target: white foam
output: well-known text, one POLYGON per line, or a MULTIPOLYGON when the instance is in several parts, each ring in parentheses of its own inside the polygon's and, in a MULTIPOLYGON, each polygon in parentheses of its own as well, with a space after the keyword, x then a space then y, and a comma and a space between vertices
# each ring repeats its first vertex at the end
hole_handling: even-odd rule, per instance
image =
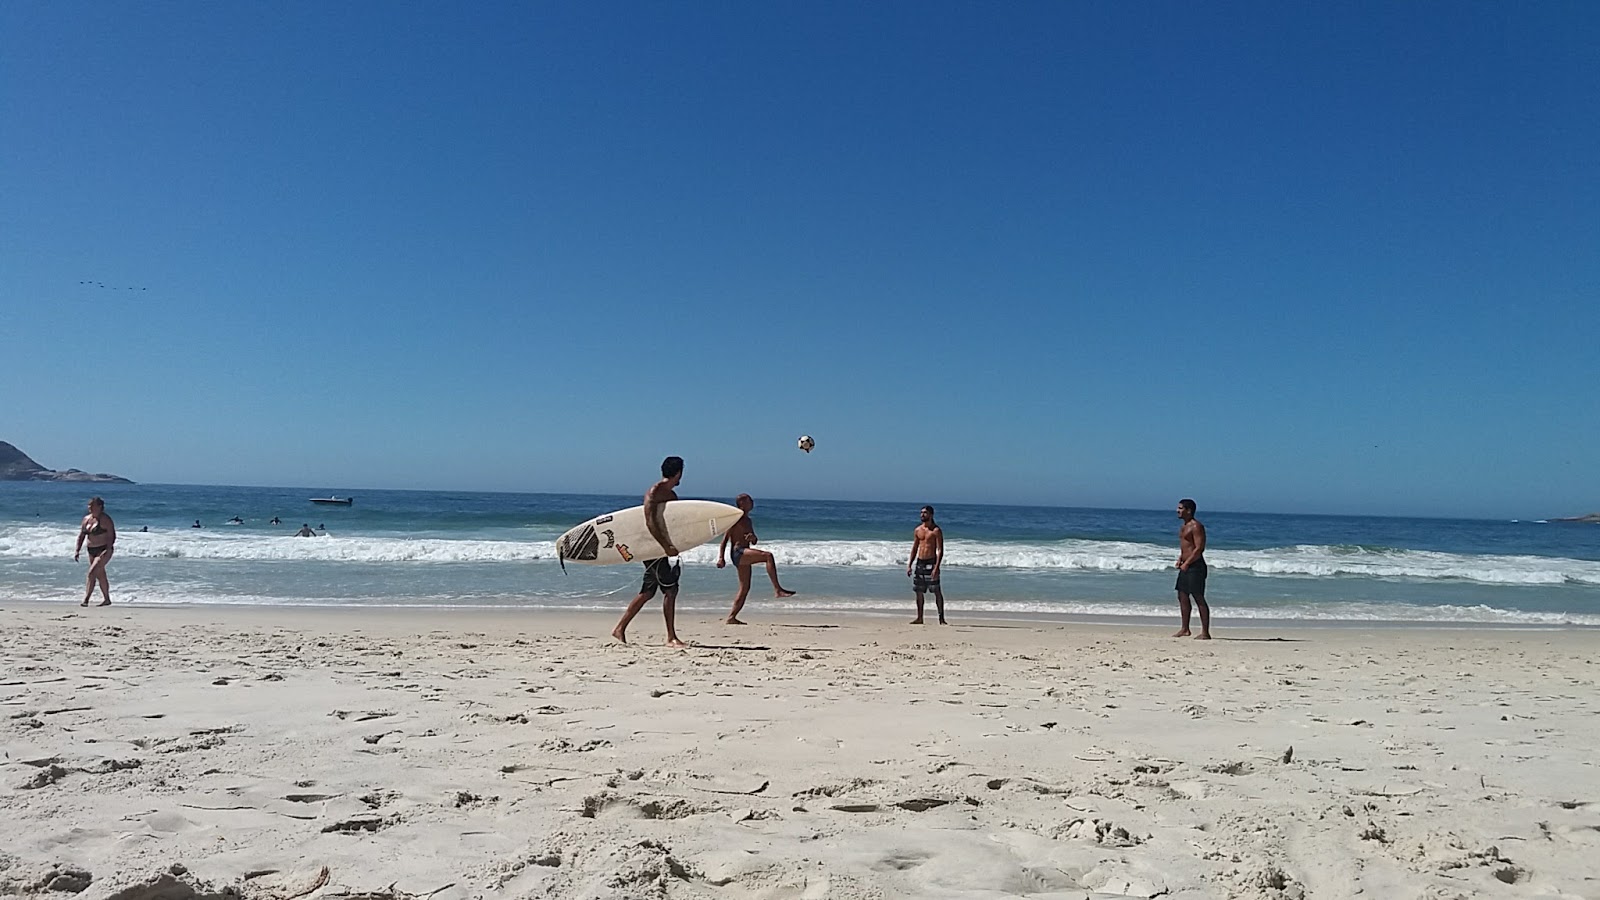
MULTIPOLYGON (((398 535, 296 537, 253 533, 178 530, 167 532, 124 532, 118 537, 117 552, 122 557, 250 561, 322 561, 364 563, 466 563, 555 561, 552 535, 520 540, 463 539, 398 535)), ((1261 550, 1209 550, 1206 559, 1212 568, 1270 577, 1313 578, 1348 577, 1430 581, 1460 581, 1506 586, 1600 585, 1600 561, 1518 555, 1474 555, 1412 550, 1376 550, 1356 547, 1301 545, 1261 550)), ((1171 572, 1176 554, 1173 547, 1133 542, 1070 540, 1046 543, 948 542, 945 565, 952 569, 1009 569, 1023 572, 1146 573, 1171 572)), ((904 568, 909 547, 905 541, 782 541, 761 544, 776 553, 782 565, 885 569, 904 568)), ((72 546, 72 532, 40 525, 0 527, 0 559, 61 559, 72 546)), ((686 552, 684 558, 694 564, 714 564, 718 548, 710 543, 686 552)))

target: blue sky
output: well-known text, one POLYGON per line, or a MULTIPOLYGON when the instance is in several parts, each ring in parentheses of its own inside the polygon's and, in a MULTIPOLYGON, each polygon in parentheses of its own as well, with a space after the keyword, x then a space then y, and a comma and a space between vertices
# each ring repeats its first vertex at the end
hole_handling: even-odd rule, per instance
POLYGON ((1212 509, 1533 517, 1599 509, 1600 155, 1600 7, 1589 3, 487 4, 0 4, 0 434, 49 466, 115 471, 148 482, 637 493, 669 452, 688 458, 687 494, 1163 507, 1184 495, 1212 509), (817 437, 815 454, 795 450, 799 433, 817 437))

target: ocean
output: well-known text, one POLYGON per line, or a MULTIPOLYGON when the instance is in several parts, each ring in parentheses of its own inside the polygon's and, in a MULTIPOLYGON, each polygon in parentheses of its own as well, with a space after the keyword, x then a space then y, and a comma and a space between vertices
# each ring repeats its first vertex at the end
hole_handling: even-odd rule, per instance
MULTIPOLYGON (((133 604, 240 604, 620 610, 639 587, 640 566, 558 566, 553 538, 588 517, 641 502, 631 496, 359 490, 352 506, 316 506, 307 498, 330 495, 327 489, 157 485, 2 483, 0 487, 0 600, 81 600, 84 564, 71 561, 76 529, 88 497, 101 494, 120 532, 111 574, 114 601, 133 604), (302 523, 326 527, 327 536, 294 538, 302 523)), ((1200 508, 1208 532, 1209 598, 1217 628, 1232 620, 1600 626, 1600 527, 1595 524, 1214 512, 1200 508)), ((943 581, 950 615, 1175 619, 1174 582, 1178 521, 1173 511, 938 504, 947 544, 943 581)), ((746 617, 768 610, 904 615, 914 598, 904 571, 919 504, 759 499, 753 517, 763 547, 776 553, 784 585, 800 595, 775 601, 763 572, 756 573, 746 617)), ((725 612, 737 585, 732 569, 715 569, 717 547, 709 544, 686 552, 680 609, 725 612)))

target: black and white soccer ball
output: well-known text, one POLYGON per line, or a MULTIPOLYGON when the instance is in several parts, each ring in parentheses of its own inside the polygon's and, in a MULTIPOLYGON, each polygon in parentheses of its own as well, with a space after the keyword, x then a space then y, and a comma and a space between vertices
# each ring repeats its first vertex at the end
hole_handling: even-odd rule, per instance
POLYGON ((809 454, 815 446, 815 440, 809 435, 802 435, 798 440, 797 444, 799 449, 809 454))

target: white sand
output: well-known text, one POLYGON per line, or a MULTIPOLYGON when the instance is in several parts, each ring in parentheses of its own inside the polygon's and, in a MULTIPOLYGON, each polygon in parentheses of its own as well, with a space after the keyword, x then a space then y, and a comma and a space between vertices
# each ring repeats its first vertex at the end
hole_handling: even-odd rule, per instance
POLYGON ((0 606, 0 893, 153 900, 241 893, 246 897, 874 898, 1123 897, 1600 897, 1599 635, 1586 631, 1283 628, 1240 632, 1219 621, 1219 641, 1170 640, 1164 628, 988 622, 914 628, 892 619, 766 617, 756 601, 744 630, 686 616, 679 631, 702 644, 684 653, 664 649, 654 606, 633 625, 634 647, 609 643, 610 615, 211 608, 157 609, 0 606))

